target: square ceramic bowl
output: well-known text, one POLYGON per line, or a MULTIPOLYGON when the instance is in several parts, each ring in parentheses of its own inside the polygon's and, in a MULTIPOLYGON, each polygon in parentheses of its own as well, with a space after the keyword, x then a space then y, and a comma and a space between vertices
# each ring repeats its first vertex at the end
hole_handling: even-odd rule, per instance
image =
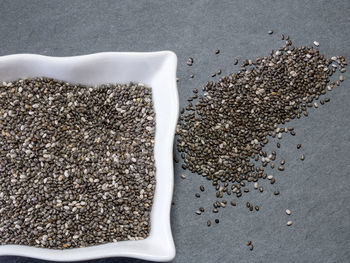
POLYGON ((153 91, 153 98, 156 116, 155 154, 156 176, 156 186, 151 215, 151 229, 150 234, 145 240, 131 241, 123 241, 88 247, 59 250, 18 245, 0 245, 0 255, 14 255, 58 261, 75 261, 109 257, 129 257, 155 261, 171 261, 175 256, 175 249, 170 226, 170 210, 173 191, 173 168, 172 153, 174 134, 178 116, 178 97, 176 83, 177 56, 172 52, 166 51, 148 53, 119 53, 111 52, 71 57, 52 57, 29 54, 12 55, 0 57, 0 81, 11 81, 21 78, 25 78, 45 76, 73 83, 79 83, 89 85, 96 85, 110 83, 118 83, 141 82, 151 87, 153 91))

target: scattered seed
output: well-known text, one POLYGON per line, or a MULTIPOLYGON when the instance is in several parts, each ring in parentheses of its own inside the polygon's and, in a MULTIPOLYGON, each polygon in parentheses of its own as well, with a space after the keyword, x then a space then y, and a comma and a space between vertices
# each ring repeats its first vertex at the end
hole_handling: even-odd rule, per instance
POLYGON ((187 62, 187 63, 188 66, 192 66, 194 62, 193 58, 191 57, 190 57, 187 62))

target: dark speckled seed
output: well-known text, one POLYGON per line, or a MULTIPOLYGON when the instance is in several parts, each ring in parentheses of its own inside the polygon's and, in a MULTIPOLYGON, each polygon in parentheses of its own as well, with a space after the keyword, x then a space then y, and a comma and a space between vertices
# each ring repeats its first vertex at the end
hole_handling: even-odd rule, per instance
POLYGON ((219 219, 215 219, 215 223, 218 224, 220 222, 219 219))

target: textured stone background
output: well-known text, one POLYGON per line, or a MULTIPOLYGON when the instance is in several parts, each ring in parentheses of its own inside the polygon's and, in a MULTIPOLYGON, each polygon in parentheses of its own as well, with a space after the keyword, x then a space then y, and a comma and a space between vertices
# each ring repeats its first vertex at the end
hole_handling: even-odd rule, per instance
MULTIPOLYGON (((179 93, 182 106, 194 87, 199 88, 209 79, 211 74, 221 68, 224 74, 237 71, 239 67, 233 65, 234 58, 255 58, 260 55, 266 55, 283 44, 279 39, 280 32, 289 34, 296 45, 310 45, 315 40, 320 42, 320 51, 328 56, 343 55, 350 61, 350 1, 276 1, 270 0, 204 1, 26 1, 0 0, 0 55, 19 53, 35 53, 58 56, 67 56, 107 51, 144 51, 173 50, 178 56, 179 93), (195 62, 191 68, 186 65, 188 56, 194 56, 195 62), (275 35, 267 35, 268 29, 274 29, 275 35), (216 48, 221 50, 220 55, 215 55, 216 48), (195 79, 188 79, 193 72, 195 79)), ((219 213, 220 224, 207 228, 206 219, 215 219, 211 213, 203 216, 194 216, 194 211, 200 206, 210 209, 215 193, 207 181, 198 176, 187 173, 187 180, 178 179, 182 171, 179 164, 175 166, 175 180, 174 205, 172 211, 172 225, 177 252, 174 262, 337 262, 349 262, 350 250, 350 112, 349 103, 350 99, 349 74, 347 71, 344 83, 329 94, 331 102, 309 113, 309 117, 292 122, 298 135, 283 138, 277 157, 286 159, 286 172, 276 173, 277 181, 273 186, 266 184, 264 194, 251 193, 238 200, 238 207, 228 207, 219 213), (250 213, 244 206, 246 200, 261 207, 259 212, 250 213), (204 184, 208 190, 200 199, 193 198, 200 184, 204 184), (245 244, 246 240, 253 240, 255 248, 251 253, 245 244), (303 163, 298 159, 301 152, 305 153, 306 159, 303 163), (287 207, 293 211, 289 218, 284 212, 287 207), (290 218, 295 223, 290 228, 285 225, 290 218), (303 143, 302 151, 296 150, 296 143, 303 143), (275 188, 281 191, 279 196, 272 195, 275 188)), ((26 262, 41 263, 45 261, 13 257, 0 257, 0 262, 26 262)), ((129 259, 103 259, 90 262, 98 263, 117 262, 140 263, 145 261, 129 259)), ((271 144, 265 147, 272 150, 271 144)))

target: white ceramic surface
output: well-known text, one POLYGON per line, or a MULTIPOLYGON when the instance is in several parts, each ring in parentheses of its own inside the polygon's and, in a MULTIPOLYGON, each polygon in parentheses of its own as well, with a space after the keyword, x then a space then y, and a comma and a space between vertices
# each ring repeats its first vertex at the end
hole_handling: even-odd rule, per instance
POLYGON ((174 134, 178 116, 178 96, 176 84, 176 76, 177 56, 172 52, 166 51, 146 53, 120 53, 110 52, 71 57, 52 57, 28 54, 11 55, 0 57, 0 81, 10 81, 22 78, 44 76, 66 81, 72 83, 78 83, 90 85, 95 85, 107 83, 119 83, 140 82, 152 87, 154 104, 156 116, 155 156, 156 170, 156 187, 154 201, 151 214, 151 231, 149 237, 143 240, 135 241, 124 241, 89 247, 61 250, 47 249, 16 245, 0 245, 0 255, 14 255, 59 261, 73 261, 109 257, 130 257, 156 261, 169 261, 175 257, 175 249, 170 226, 170 210, 173 191, 173 168, 172 153, 174 134))

